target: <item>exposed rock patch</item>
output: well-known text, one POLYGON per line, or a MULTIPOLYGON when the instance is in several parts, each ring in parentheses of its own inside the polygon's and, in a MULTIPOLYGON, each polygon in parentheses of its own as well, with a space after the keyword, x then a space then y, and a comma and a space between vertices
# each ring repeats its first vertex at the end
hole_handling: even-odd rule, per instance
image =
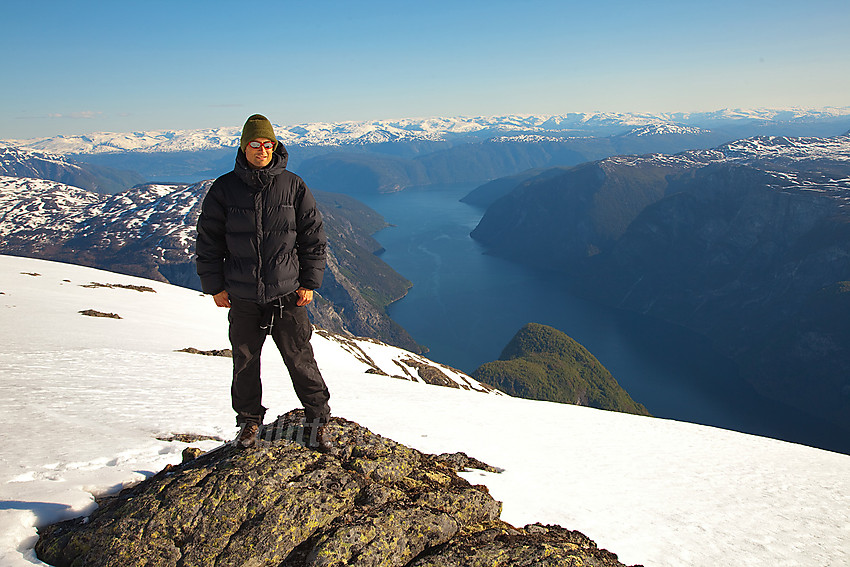
POLYGON ((380 375, 400 379, 459 389, 502 395, 495 387, 473 379, 459 370, 430 360, 423 356, 399 349, 398 354, 389 360, 382 356, 380 362, 369 355, 370 346, 382 342, 366 337, 350 337, 315 327, 316 334, 336 343, 357 360, 368 366, 365 373, 380 375))
POLYGON ((169 442, 195 443, 195 442, 211 440, 223 442, 224 440, 217 436, 212 436, 200 434, 188 433, 174 433, 155 437, 157 440, 169 442))
POLYGON ((86 316, 97 317, 119 319, 123 319, 118 314, 114 313, 106 313, 91 309, 79 311, 79 313, 86 316))
POLYGON ((258 447, 240 451, 228 444, 158 474, 102 502, 93 515, 41 528, 36 550, 39 558, 52 565, 108 566, 119 565, 172 566, 244 565, 291 566, 365 566, 574 565, 621 566, 614 554, 601 550, 583 535, 557 527, 531 526, 519 530, 499 520, 501 504, 492 498, 485 487, 471 485, 446 464, 448 457, 428 455, 375 434, 353 422, 334 417, 325 430, 333 449, 324 455, 304 447, 303 411, 294 410, 261 429, 258 447))
POLYGON ((515 529, 505 525, 458 537, 432 552, 427 552, 411 563, 409 567, 442 567, 475 566, 500 567, 535 566, 567 567, 620 565, 616 555, 604 549, 599 549, 593 541, 580 532, 567 530, 559 526, 546 526, 539 524, 531 524, 522 529, 515 529))
POLYGON ((203 454, 203 450, 199 448, 193 447, 186 447, 182 452, 182 463, 184 464, 197 458, 203 454))
POLYGON ((184 352, 193 354, 197 354, 209 356, 216 356, 232 358, 232 349, 223 349, 201 350, 197 349, 193 347, 187 347, 185 348, 176 350, 175 352, 184 352))
POLYGON ((479 460, 469 456, 463 452, 456 452, 454 453, 445 453, 434 456, 438 461, 456 471, 464 471, 472 469, 476 469, 494 473, 500 473, 504 470, 487 464, 479 460))
POLYGON ((156 290, 151 287, 147 286, 132 285, 126 284, 105 284, 96 282, 92 282, 89 284, 84 284, 80 287, 89 288, 98 288, 102 287, 107 288, 115 288, 132 290, 142 292, 151 292, 156 293, 156 290))
POLYGON ((416 369, 419 376, 425 382, 430 384, 456 388, 461 388, 458 384, 450 379, 439 369, 431 365, 415 360, 411 356, 401 361, 408 366, 416 369))

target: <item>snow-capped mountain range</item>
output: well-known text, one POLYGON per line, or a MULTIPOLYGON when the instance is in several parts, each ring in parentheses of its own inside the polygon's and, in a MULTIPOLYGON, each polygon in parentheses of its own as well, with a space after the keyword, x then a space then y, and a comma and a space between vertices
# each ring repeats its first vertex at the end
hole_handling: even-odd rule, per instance
POLYGON ((747 163, 778 162, 789 163, 820 160, 827 160, 839 162, 850 162, 850 134, 828 138, 818 137, 788 137, 762 136, 733 141, 709 150, 690 150, 674 154, 648 154, 644 156, 614 156, 606 159, 624 162, 637 162, 645 160, 676 162, 691 162, 698 165, 719 162, 734 162, 747 163))
POLYGON ((635 127, 622 135, 625 136, 642 137, 651 136, 674 135, 697 135, 709 133, 709 130, 694 126, 684 126, 672 123, 653 123, 642 126, 635 127))
MULTIPOLYGON (((630 132, 636 136, 671 134, 695 135, 717 127, 750 122, 775 122, 790 123, 825 120, 850 116, 850 107, 816 109, 759 109, 755 110, 727 109, 711 112, 679 113, 571 113, 559 115, 509 115, 484 117, 422 118, 337 122, 320 122, 291 125, 275 124, 275 132, 284 145, 331 146, 413 141, 448 141, 466 137, 491 138, 525 136, 550 136, 559 139, 575 136, 625 134, 630 132)), ((214 128, 123 133, 99 133, 71 136, 58 136, 21 140, 1 140, 0 144, 10 145, 60 154, 97 154, 131 152, 183 152, 235 147, 238 143, 241 125, 214 128)))
MULTIPOLYGON (((196 225, 199 208, 210 181, 188 184, 147 184, 113 195, 104 195, 49 180, 0 176, 0 252, 82 263, 149 277, 166 277, 172 282, 187 286, 186 276, 194 273, 193 254, 196 225)), ((673 155, 657 154, 606 158, 609 162, 629 166, 650 164, 680 171, 720 163, 749 164, 769 173, 774 189, 784 191, 814 191, 835 199, 845 206, 850 203, 850 178, 840 164, 850 164, 850 135, 830 138, 753 138, 730 143, 711 150, 696 150, 673 155), (818 160, 826 166, 813 166, 813 160, 818 160)))
POLYGON ((826 159, 850 162, 850 135, 845 135, 828 138, 812 137, 758 137, 740 140, 723 145, 719 150, 730 159, 762 160, 783 159, 794 161, 826 159))
POLYGON ((766 172, 777 181, 770 186, 785 191, 814 191, 826 194, 842 202, 847 206, 850 202, 850 176, 847 172, 847 167, 850 163, 850 134, 828 138, 812 137, 795 138, 766 136, 750 138, 731 142, 710 150, 691 150, 672 155, 662 154, 651 154, 643 156, 615 156, 602 161, 625 165, 645 165, 649 164, 687 169, 721 163, 749 165, 766 172))
MULTIPOLYGON (((850 559, 850 456, 694 424, 472 391, 471 378, 440 368, 461 387, 449 388, 398 378, 414 372, 416 355, 371 341, 357 341, 317 332, 312 340, 318 363, 329 387, 334 414, 359 423, 377 433, 428 453, 464 452, 503 470, 494 474, 476 470, 462 473, 471 483, 484 485, 503 506, 502 519, 517 526, 537 521, 579 530, 629 564, 641 563, 649 567, 714 567, 721 565, 812 567, 847 565, 850 559)), ((179 462, 186 443, 173 440, 174 434, 192 433, 227 440, 236 433, 229 397, 230 359, 176 352, 184 348, 217 349, 227 347, 227 312, 196 292, 162 283, 66 264, 0 255, 0 367, 2 446, 0 450, 0 563, 5 567, 43 565, 32 553, 39 526, 90 513, 97 505, 94 500, 179 462), (116 314, 122 318, 83 316, 87 309, 116 314)), ((264 353, 264 401, 273 416, 299 406, 276 350, 268 345, 264 353)), ((221 442, 209 441, 194 445, 210 450, 221 442)))
MULTIPOLYGON (((83 240, 95 248, 117 250, 142 246, 159 262, 191 262, 195 225, 202 197, 209 185, 209 181, 192 184, 146 184, 115 195, 101 195, 63 184, 39 179, 0 176, 0 236, 3 240, 0 250, 18 253, 25 247, 53 246, 71 239, 83 240)), ((828 138, 757 137, 730 143, 711 150, 694 150, 673 155, 619 156, 606 159, 626 165, 654 164, 689 168, 724 162, 729 163, 756 164, 776 178, 776 187, 783 190, 820 191, 850 203, 850 176, 830 175, 810 166, 813 160, 850 164, 850 135, 828 138), (804 162, 807 167, 795 167, 804 162)), ((32 151, 25 155, 40 155, 32 151)))

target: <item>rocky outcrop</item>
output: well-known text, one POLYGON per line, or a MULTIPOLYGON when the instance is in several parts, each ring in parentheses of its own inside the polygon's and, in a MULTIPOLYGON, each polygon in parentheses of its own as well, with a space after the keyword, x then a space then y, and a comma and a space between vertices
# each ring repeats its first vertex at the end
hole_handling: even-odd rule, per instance
POLYGON ((559 526, 532 524, 520 530, 503 525, 456 538, 432 553, 426 552, 422 557, 411 563, 409 567, 457 567, 476 566, 511 567, 518 566, 567 567, 578 566, 599 567, 620 564, 615 554, 603 549, 599 549, 593 541, 580 532, 567 530, 559 526))
POLYGON ((530 525, 519 530, 499 520, 501 504, 492 498, 484 487, 471 485, 455 473, 456 458, 428 455, 385 438, 347 420, 336 418, 325 428, 333 447, 326 455, 306 448, 301 410, 290 412, 261 430, 259 447, 240 451, 229 444, 177 466, 169 467, 143 482, 103 501, 93 515, 41 528, 36 549, 39 559, 56 566, 326 566, 378 566, 457 567, 469 565, 574 565, 621 566, 615 554, 600 549, 584 535, 555 526, 530 525))

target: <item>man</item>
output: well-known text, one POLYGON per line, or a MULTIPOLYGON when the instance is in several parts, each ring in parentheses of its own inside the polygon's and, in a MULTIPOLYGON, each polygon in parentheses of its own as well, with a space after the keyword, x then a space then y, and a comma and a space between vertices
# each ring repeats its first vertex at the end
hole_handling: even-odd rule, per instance
POLYGON ((286 170, 288 155, 283 145, 278 142, 269 119, 256 113, 248 118, 243 128, 234 169, 214 181, 203 202, 197 228, 196 256, 197 270, 204 292, 213 296, 216 306, 229 308, 229 334, 233 355, 232 405, 237 414, 237 426, 242 428, 235 442, 242 447, 255 446, 266 409, 261 403, 260 354, 266 335, 271 335, 288 369, 295 391, 305 410, 305 428, 311 445, 325 451, 329 449, 323 433, 330 414, 328 390, 316 363, 310 341, 312 330, 306 310, 322 280, 326 259, 326 240, 322 218, 313 196, 301 178, 286 170))

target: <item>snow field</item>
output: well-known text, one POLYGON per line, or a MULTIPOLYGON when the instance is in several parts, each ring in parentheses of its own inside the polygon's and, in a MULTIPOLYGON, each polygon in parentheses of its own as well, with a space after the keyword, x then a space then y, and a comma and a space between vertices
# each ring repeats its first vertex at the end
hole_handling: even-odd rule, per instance
MULTIPOLYGON (((366 373, 369 366, 353 357, 340 343, 314 334, 315 354, 331 391, 333 412, 390 438, 430 453, 461 451, 504 470, 500 474, 466 471, 467 480, 485 485, 504 504, 503 519, 518 526, 538 521, 581 531, 628 563, 648 566, 836 566, 850 564, 850 456, 699 425, 429 385, 366 373)), ((227 348, 226 312, 196 291, 71 265, 0 255, 0 428, 0 565, 18 567, 39 564, 32 551, 39 526, 93 511, 95 495, 113 492, 179 461, 184 443, 156 440, 167 433, 197 433, 228 439, 236 433, 229 399, 230 359, 175 352, 179 348, 227 348), (92 283, 152 286, 157 293, 105 287, 80 287, 92 283), (78 312, 87 309, 119 314, 123 319, 85 317, 78 312)), ((298 406, 286 372, 272 344, 263 355, 266 420, 298 406)), ((388 348, 368 345, 370 356, 383 368, 397 356, 388 348)), ((217 440, 193 444, 209 450, 217 440)))

